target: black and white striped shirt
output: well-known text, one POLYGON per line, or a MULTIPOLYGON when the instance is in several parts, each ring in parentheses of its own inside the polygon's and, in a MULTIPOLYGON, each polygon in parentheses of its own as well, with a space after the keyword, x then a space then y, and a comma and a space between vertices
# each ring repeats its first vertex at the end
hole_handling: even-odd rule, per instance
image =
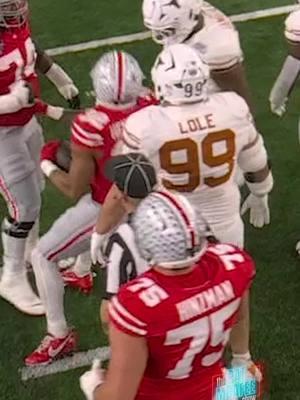
POLYGON ((123 223, 118 228, 110 237, 105 251, 105 255, 108 261, 106 268, 106 288, 105 293, 103 296, 104 299, 109 299, 118 292, 120 287, 144 272, 149 268, 148 263, 140 256, 135 242, 134 233, 129 223, 123 223))

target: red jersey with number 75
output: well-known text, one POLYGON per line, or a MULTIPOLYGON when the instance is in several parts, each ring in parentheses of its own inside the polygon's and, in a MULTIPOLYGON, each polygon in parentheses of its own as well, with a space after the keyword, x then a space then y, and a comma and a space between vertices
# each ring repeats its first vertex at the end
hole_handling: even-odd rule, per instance
POLYGON ((162 274, 152 269, 123 287, 117 296, 112 299, 110 307, 110 319, 116 327, 127 334, 146 338, 149 351, 148 363, 136 399, 141 400, 213 400, 217 378, 222 376, 223 360, 223 353, 229 338, 230 331, 235 323, 242 297, 250 286, 255 274, 254 263, 247 253, 232 245, 218 244, 210 246, 192 271, 186 274, 173 276, 162 274))

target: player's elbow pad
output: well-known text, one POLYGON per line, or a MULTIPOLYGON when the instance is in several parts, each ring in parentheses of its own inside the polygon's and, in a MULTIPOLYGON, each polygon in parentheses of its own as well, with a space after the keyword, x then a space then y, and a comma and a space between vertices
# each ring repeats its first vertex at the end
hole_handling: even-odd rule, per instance
POLYGON ((246 146, 241 152, 238 159, 238 164, 244 173, 255 172, 260 170, 266 166, 268 159, 267 153, 262 136, 259 133, 255 141, 252 145, 248 147, 246 146))
POLYGON ((271 170, 270 170, 266 178, 261 182, 249 182, 246 180, 247 185, 251 193, 257 196, 263 196, 269 193, 270 193, 273 188, 274 183, 273 176, 271 170))

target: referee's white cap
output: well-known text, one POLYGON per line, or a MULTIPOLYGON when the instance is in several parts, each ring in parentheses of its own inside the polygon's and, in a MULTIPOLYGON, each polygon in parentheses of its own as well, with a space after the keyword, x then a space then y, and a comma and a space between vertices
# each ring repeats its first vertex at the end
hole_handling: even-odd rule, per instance
POLYGON ((142 199, 154 190, 154 188, 157 183, 156 173, 153 165, 142 153, 129 153, 124 155, 114 156, 106 162, 104 172, 106 177, 111 181, 115 183, 120 190, 130 197, 142 199))

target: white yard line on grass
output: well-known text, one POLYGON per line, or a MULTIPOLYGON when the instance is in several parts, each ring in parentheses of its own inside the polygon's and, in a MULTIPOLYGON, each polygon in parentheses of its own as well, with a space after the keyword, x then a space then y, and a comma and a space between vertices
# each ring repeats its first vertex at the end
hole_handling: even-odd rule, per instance
MULTIPOLYGON (((107 46, 118 45, 126 43, 130 43, 147 39, 151 37, 151 33, 148 31, 125 35, 112 37, 98 40, 94 40, 77 44, 58 47, 47 50, 47 53, 52 56, 61 55, 71 53, 75 53, 98 48, 107 46)), ((284 6, 250 12, 234 15, 230 17, 233 22, 242 22, 286 14, 300 7, 297 5, 287 5, 289 6, 284 6)))
POLYGON ((101 347, 84 352, 80 352, 76 353, 72 356, 56 361, 51 364, 47 366, 33 367, 25 367, 20 370, 21 374, 21 381, 27 381, 33 379, 40 378, 45 376, 67 371, 78 368, 87 366, 91 366, 92 362, 96 358, 100 359, 101 361, 105 361, 109 359, 110 353, 110 347, 101 347))

